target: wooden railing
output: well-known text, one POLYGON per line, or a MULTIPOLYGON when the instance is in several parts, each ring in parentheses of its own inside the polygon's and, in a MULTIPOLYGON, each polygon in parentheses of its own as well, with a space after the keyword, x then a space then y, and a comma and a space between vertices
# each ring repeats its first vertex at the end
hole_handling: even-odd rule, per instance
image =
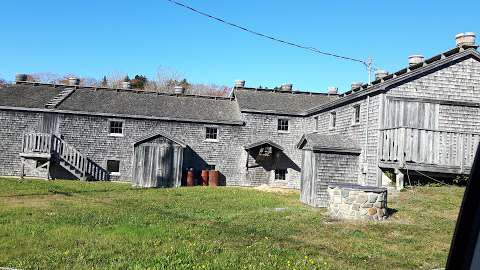
POLYGON ((35 153, 50 154, 51 152, 51 145, 52 139, 51 141, 52 136, 51 134, 37 133, 33 133, 29 134, 24 134, 22 144, 22 148, 24 153, 35 153))
POLYGON ((465 167, 472 165, 477 146, 480 140, 480 134, 437 130, 402 127, 386 129, 381 130, 382 134, 380 157, 380 161, 398 162, 403 165, 406 162, 444 166, 458 166, 462 172, 465 167))
POLYGON ((84 155, 74 147, 66 142, 62 139, 52 134, 40 133, 30 133, 28 134, 24 134, 23 139, 23 153, 38 153, 54 155, 61 162, 65 162, 76 170, 81 177, 89 177, 94 180, 109 180, 109 173, 104 169, 84 155))

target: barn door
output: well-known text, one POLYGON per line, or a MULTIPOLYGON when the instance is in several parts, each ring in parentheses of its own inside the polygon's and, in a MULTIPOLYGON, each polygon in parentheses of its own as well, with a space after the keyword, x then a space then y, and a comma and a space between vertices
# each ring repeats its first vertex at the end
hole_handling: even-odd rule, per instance
POLYGON ((386 106, 385 110, 386 115, 385 120, 385 128, 407 127, 411 128, 430 129, 434 129, 438 128, 439 104, 423 102, 389 98, 386 101, 386 106))
POLYGON ((138 186, 147 187, 169 187, 173 186, 173 179, 172 175, 173 167, 173 153, 171 145, 164 143, 160 144, 153 143, 149 144, 143 144, 135 147, 135 151, 134 184, 138 186))

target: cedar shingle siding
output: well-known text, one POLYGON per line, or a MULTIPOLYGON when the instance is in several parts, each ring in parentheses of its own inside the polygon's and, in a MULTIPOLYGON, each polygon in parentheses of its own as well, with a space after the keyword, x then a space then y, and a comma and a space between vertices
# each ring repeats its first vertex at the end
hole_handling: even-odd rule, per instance
MULTIPOLYGON (((164 134, 168 137, 185 143, 182 171, 193 168, 196 172, 214 166, 220 173, 221 181, 228 185, 253 186, 263 184, 300 189, 302 175, 318 182, 314 193, 318 195, 307 203, 324 206, 326 183, 331 182, 354 182, 366 185, 382 185, 382 170, 391 169, 404 170, 403 163, 396 160, 384 160, 384 143, 389 142, 384 128, 398 129, 400 135, 407 128, 418 128, 428 122, 426 136, 438 141, 441 148, 444 137, 434 135, 445 131, 465 133, 456 137, 447 137, 451 141, 457 137, 457 146, 473 150, 480 137, 480 55, 473 48, 456 48, 439 57, 427 60, 425 64, 403 70, 343 95, 333 95, 246 88, 235 88, 230 98, 220 98, 167 94, 147 93, 131 90, 99 89, 77 86, 63 98, 58 98, 68 86, 26 83, 14 85, 0 90, 0 175, 21 175, 22 134, 36 132, 48 132, 54 134, 103 168, 107 168, 107 160, 120 160, 119 175, 111 175, 112 180, 132 181, 134 143, 153 134, 164 134), (112 136, 110 121, 121 121, 122 136, 112 136), (206 139, 207 127, 218 130, 216 141, 206 139), (286 180, 275 180, 275 169, 287 170, 286 180), (335 128, 330 127, 330 112, 336 112, 335 128), (259 158, 258 153, 268 154, 272 148, 272 156, 259 158), (302 160, 304 166, 314 166, 307 172, 302 172, 302 160), (278 126, 288 120, 288 131, 278 126), (415 109, 427 115, 417 119, 415 109), (355 121, 355 108, 359 108, 359 120, 355 121)), ((462 164, 449 167, 459 173, 468 172, 470 157, 460 158, 462 164)), ((439 149, 441 158, 455 157, 461 154, 458 150, 455 155, 439 149)), ((27 163, 24 172, 31 175, 40 172, 27 163)), ((395 152, 407 151, 407 146, 395 152)))

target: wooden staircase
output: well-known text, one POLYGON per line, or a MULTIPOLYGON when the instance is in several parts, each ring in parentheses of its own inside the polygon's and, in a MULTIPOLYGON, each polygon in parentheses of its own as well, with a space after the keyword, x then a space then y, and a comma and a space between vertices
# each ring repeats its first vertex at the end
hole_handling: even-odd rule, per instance
POLYGON ((61 103, 69 96, 73 93, 75 89, 73 88, 65 88, 65 89, 60 92, 60 93, 47 103, 45 105, 46 108, 53 108, 57 107, 61 103))
POLYGON ((79 151, 74 147, 59 137, 53 134, 43 133, 31 133, 23 135, 22 149, 21 158, 35 158, 42 157, 62 167, 80 180, 99 180, 104 181, 109 180, 109 173, 104 169, 79 151))

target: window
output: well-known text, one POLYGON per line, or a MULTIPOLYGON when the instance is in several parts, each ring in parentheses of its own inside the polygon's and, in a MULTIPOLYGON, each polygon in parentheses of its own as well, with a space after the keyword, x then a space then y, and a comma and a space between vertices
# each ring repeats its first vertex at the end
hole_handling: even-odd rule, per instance
POLYGON ((289 123, 288 119, 278 119, 278 123, 277 130, 283 132, 288 132, 289 128, 289 123))
POLYGON ((336 112, 331 112, 330 115, 330 129, 331 129, 335 128, 336 124, 336 112))
POLYGON ((113 136, 123 135, 123 121, 117 121, 111 120, 110 123, 110 135, 115 135, 113 136))
POLYGON ((318 131, 319 127, 319 117, 317 116, 314 117, 315 126, 315 130, 318 131))
POLYGON ((107 160, 107 170, 110 174, 111 175, 120 175, 120 161, 118 160, 107 160))
POLYGON ((218 128, 214 127, 206 127, 206 140, 213 141, 217 141, 218 139, 218 128))
POLYGON ((354 111, 353 124, 357 124, 360 123, 360 105, 355 105, 354 107, 353 105, 354 111))
POLYGON ((285 169, 276 169, 275 172, 275 178, 273 179, 278 180, 286 180, 286 178, 287 170, 285 169))

